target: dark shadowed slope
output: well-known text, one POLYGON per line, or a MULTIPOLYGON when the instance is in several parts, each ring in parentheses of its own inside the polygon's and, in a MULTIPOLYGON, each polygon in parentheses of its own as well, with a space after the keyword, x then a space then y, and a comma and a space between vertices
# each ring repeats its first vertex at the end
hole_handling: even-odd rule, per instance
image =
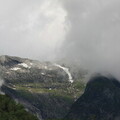
POLYGON ((70 120, 120 120, 120 84, 116 79, 111 77, 98 76, 93 78, 87 83, 86 89, 83 95, 75 102, 71 108, 70 112, 68 114, 65 119, 70 120))

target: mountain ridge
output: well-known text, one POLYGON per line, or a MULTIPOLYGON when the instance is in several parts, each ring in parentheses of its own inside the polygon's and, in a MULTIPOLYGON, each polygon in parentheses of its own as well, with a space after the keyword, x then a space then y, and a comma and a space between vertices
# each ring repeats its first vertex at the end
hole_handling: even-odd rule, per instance
POLYGON ((120 82, 115 78, 110 76, 110 77, 101 76, 98 76, 91 78, 89 82, 87 83, 85 91, 83 95, 72 105, 71 109, 65 118, 65 119, 72 120, 119 120, 120 118, 120 82))
MULTIPOLYGON (((67 73, 68 72, 69 68, 61 65, 57 66, 53 63, 49 62, 40 62, 38 61, 25 58, 7 56, 3 56, 1 57, 0 58, 0 73, 1 77, 4 81, 4 83, 1 89, 4 93, 10 96, 17 101, 25 106, 25 108, 29 110, 32 113, 38 115, 39 120, 44 119, 44 120, 51 119, 61 119, 66 115, 74 101, 75 100, 83 93, 85 85, 83 82, 75 80, 72 84, 67 73)), ((73 74, 70 75, 74 78, 73 74)))

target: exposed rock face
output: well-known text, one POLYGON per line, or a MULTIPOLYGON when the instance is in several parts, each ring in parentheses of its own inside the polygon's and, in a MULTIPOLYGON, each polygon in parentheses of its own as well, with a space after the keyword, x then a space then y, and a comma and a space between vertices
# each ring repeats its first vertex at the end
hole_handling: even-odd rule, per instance
MULTIPOLYGON (((64 118, 69 111, 71 106, 78 97, 83 93, 85 86, 85 84, 77 80, 73 81, 72 77, 75 78, 73 73, 71 76, 70 66, 70 68, 65 65, 57 64, 49 62, 42 62, 25 58, 14 57, 8 56, 4 55, 6 56, 0 56, 0 76, 3 81, 4 79, 4 83, 1 88, 1 91, 10 96, 18 102, 24 105, 27 110, 36 115, 37 115, 40 120, 43 119, 43 120, 54 119, 60 119, 64 118)), ((81 76, 76 78, 81 79, 81 76)))
POLYGON ((21 59, 18 57, 10 57, 6 55, 2 56, 0 56, 0 65, 5 66, 12 66, 17 64, 22 63, 22 59, 21 59))
POLYGON ((49 62, 41 62, 39 61, 16 57, 6 56, 0 56, 0 78, 4 80, 4 84, 1 88, 2 92, 10 96, 18 102, 24 105, 27 110, 36 115, 37 115, 40 120, 43 119, 45 120, 50 119, 60 119, 64 117, 68 112, 75 99, 79 96, 78 89, 81 89, 82 94, 84 85, 83 84, 79 86, 79 84, 77 87, 77 83, 73 82, 71 82, 72 78, 70 75, 69 71, 65 66, 57 65, 53 63, 49 62))
POLYGON ((75 102, 71 108, 70 112, 68 114, 65 119, 70 120, 120 120, 120 82, 119 82, 114 78, 110 77, 99 76, 92 78, 88 83, 85 90, 84 94, 75 102))
POLYGON ((4 78, 4 84, 1 88, 2 92, 3 92, 19 102, 20 103, 24 105, 26 109, 30 111, 32 113, 37 115, 40 120, 43 118, 43 119, 54 118, 60 118, 66 115, 66 111, 70 108, 71 102, 70 103, 63 97, 55 95, 51 92, 53 91, 53 92, 57 89, 59 89, 59 84, 63 83, 64 85, 64 82, 68 84, 69 84, 68 76, 66 72, 57 66, 50 62, 42 62, 25 58, 15 57, 4 55, 6 56, 0 56, 0 75, 3 80, 4 78), (59 109, 61 109, 64 108, 64 111, 59 109))
POLYGON ((18 82, 16 83, 27 82, 56 82, 66 82, 68 79, 68 75, 61 69, 53 64, 49 62, 40 62, 35 60, 31 60, 29 59, 16 57, 6 56, 0 56, 0 75, 4 80, 8 82, 13 83, 18 82))

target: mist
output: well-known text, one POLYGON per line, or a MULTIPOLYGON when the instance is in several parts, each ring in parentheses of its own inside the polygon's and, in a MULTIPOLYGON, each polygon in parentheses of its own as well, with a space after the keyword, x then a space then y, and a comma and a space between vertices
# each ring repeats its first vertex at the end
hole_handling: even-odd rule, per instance
POLYGON ((26 57, 39 60, 47 60, 52 61, 65 59, 71 61, 76 64, 78 64, 83 68, 88 69, 91 73, 98 72, 105 72, 113 74, 118 77, 120 77, 119 73, 120 69, 120 63, 119 65, 120 57, 120 23, 120 1, 118 0, 57 0, 35 0, 37 1, 29 0, 24 0, 18 1, 14 0, 8 1, 10 0, 1 0, 0 3, 0 55, 8 55, 15 56, 26 57))
POLYGON ((61 44, 64 39, 65 33, 66 33, 64 28, 65 24, 64 25, 65 18, 67 13, 66 12, 61 5, 60 1, 58 0, 19 0, 21 1, 15 0, 10 0, 12 1, 6 0, 1 0, 0 3, 0 55, 6 55, 17 56, 35 59, 42 60, 51 60, 55 59, 58 50, 61 44))
POLYGON ((99 72, 104 73, 104 72, 113 74, 117 77, 120 77, 120 1, 118 0, 73 0, 67 0, 62 2, 65 10, 67 11, 66 23, 67 27, 68 25, 69 31, 66 35, 66 39, 63 44, 62 46, 62 50, 61 54, 63 58, 74 61, 76 63, 80 64, 81 67, 88 69, 92 72, 90 73, 99 72))

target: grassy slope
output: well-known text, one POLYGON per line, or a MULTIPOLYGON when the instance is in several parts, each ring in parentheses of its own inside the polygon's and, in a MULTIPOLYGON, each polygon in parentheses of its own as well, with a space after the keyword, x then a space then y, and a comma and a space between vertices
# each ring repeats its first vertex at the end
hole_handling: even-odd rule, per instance
POLYGON ((79 82, 77 81, 72 84, 67 82, 61 83, 39 83, 35 84, 31 83, 27 84, 16 84, 16 89, 19 93, 20 95, 26 99, 28 99, 30 103, 34 104, 35 106, 41 110, 42 115, 44 119, 59 118, 61 118, 65 116, 69 110, 71 106, 77 98, 81 96, 81 95, 84 91, 85 85, 83 82, 79 82))
POLYGON ((85 84, 82 82, 77 82, 79 81, 73 83, 73 84, 66 82, 68 83, 40 83, 34 84, 36 83, 22 84, 17 84, 15 85, 17 90, 21 90, 32 93, 36 93, 41 94, 46 93, 50 93, 54 95, 59 96, 70 97, 72 99, 76 99, 83 93, 85 88, 85 84))

